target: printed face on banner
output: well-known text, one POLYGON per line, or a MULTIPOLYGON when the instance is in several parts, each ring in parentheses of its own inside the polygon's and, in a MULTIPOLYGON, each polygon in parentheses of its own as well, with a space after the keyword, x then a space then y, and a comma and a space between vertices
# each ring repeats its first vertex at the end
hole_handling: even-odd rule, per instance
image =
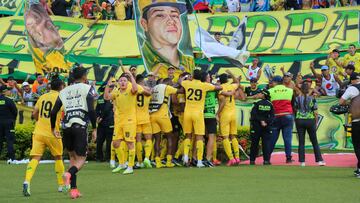
POLYGON ((71 64, 66 61, 64 57, 64 43, 57 29, 50 18, 47 12, 41 4, 30 4, 29 7, 24 16, 25 18, 25 26, 28 36, 29 46, 36 68, 36 72, 40 73, 51 72, 55 70, 61 70, 61 72, 65 72, 69 69, 71 64))
POLYGON ((141 52, 145 66, 147 71, 157 72, 160 78, 164 78, 169 77, 168 70, 171 66, 175 68, 174 76, 176 80, 183 71, 192 72, 195 65, 192 51, 189 28, 188 25, 185 1, 167 0, 135 0, 134 3, 135 7, 136 25, 137 37, 138 35, 139 48, 141 52))

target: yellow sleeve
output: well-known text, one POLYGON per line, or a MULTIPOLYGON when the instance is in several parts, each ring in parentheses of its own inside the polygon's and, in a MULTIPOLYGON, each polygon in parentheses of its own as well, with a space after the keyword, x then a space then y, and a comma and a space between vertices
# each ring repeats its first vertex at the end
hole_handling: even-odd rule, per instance
POLYGON ((137 85, 138 91, 137 93, 140 94, 144 92, 144 88, 140 85, 137 85))
POLYGON ((110 94, 110 96, 112 100, 116 98, 118 94, 118 90, 116 89, 114 89, 110 94))
POLYGON ((166 89, 166 94, 168 95, 172 94, 176 94, 177 90, 177 89, 171 86, 167 86, 166 89))
POLYGON ((186 80, 181 82, 181 87, 182 85, 185 89, 189 81, 186 80))
POLYGON ((42 97, 40 97, 37 101, 35 105, 35 109, 36 107, 39 111, 41 108, 42 97))
POLYGON ((215 90, 215 86, 209 83, 203 83, 204 88, 206 91, 210 91, 215 90))

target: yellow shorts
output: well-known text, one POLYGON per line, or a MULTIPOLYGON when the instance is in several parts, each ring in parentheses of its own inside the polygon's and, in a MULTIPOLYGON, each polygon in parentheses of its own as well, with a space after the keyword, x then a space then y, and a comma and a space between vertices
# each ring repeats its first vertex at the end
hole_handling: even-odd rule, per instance
POLYGON ((178 117, 179 122, 182 128, 184 127, 184 115, 182 112, 178 117))
POLYGON ((223 113, 220 117, 220 132, 221 136, 237 135, 237 118, 236 113, 223 113))
POLYGON ((33 135, 32 142, 32 150, 31 148, 30 156, 42 156, 47 146, 47 149, 48 147, 50 151, 52 155, 53 156, 61 156, 63 153, 63 145, 62 140, 55 137, 49 137, 38 135, 33 135))
POLYGON ((169 133, 173 131, 171 121, 169 117, 159 116, 152 116, 150 115, 151 124, 152 130, 152 134, 156 134, 161 132, 165 133, 169 133))
POLYGON ((126 124, 117 126, 114 132, 116 132, 115 137, 114 135, 113 140, 124 140, 127 142, 135 142, 136 134, 136 127, 137 129, 136 123, 132 124, 126 124))
POLYGON ((149 135, 150 134, 151 136, 152 132, 152 127, 150 121, 149 123, 139 124, 137 126, 137 133, 141 133, 145 135, 149 135))
POLYGON ((196 135, 205 135, 205 130, 204 115, 202 112, 192 111, 186 111, 188 112, 184 112, 183 125, 183 130, 185 134, 189 134, 193 133, 196 135))

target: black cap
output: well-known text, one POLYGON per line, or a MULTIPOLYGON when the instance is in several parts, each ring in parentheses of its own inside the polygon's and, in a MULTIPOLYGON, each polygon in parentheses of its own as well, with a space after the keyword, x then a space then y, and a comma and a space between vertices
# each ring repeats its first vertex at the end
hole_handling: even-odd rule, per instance
POLYGON ((339 53, 341 52, 337 49, 333 49, 332 53, 333 52, 335 52, 339 53))
POLYGON ((258 79, 257 81, 257 78, 253 78, 255 77, 251 78, 250 79, 250 83, 257 83, 258 79))
POLYGON ((350 80, 355 80, 360 79, 360 75, 358 73, 354 72, 350 75, 350 80))

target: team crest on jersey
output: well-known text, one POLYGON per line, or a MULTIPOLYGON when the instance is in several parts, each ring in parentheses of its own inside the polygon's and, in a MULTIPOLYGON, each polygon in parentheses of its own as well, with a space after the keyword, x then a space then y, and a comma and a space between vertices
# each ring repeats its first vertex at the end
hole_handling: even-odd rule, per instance
POLYGON ((125 137, 129 138, 130 136, 130 132, 125 132, 125 137))
POLYGON ((334 65, 331 69, 332 72, 335 73, 337 72, 337 67, 335 66, 334 65))

